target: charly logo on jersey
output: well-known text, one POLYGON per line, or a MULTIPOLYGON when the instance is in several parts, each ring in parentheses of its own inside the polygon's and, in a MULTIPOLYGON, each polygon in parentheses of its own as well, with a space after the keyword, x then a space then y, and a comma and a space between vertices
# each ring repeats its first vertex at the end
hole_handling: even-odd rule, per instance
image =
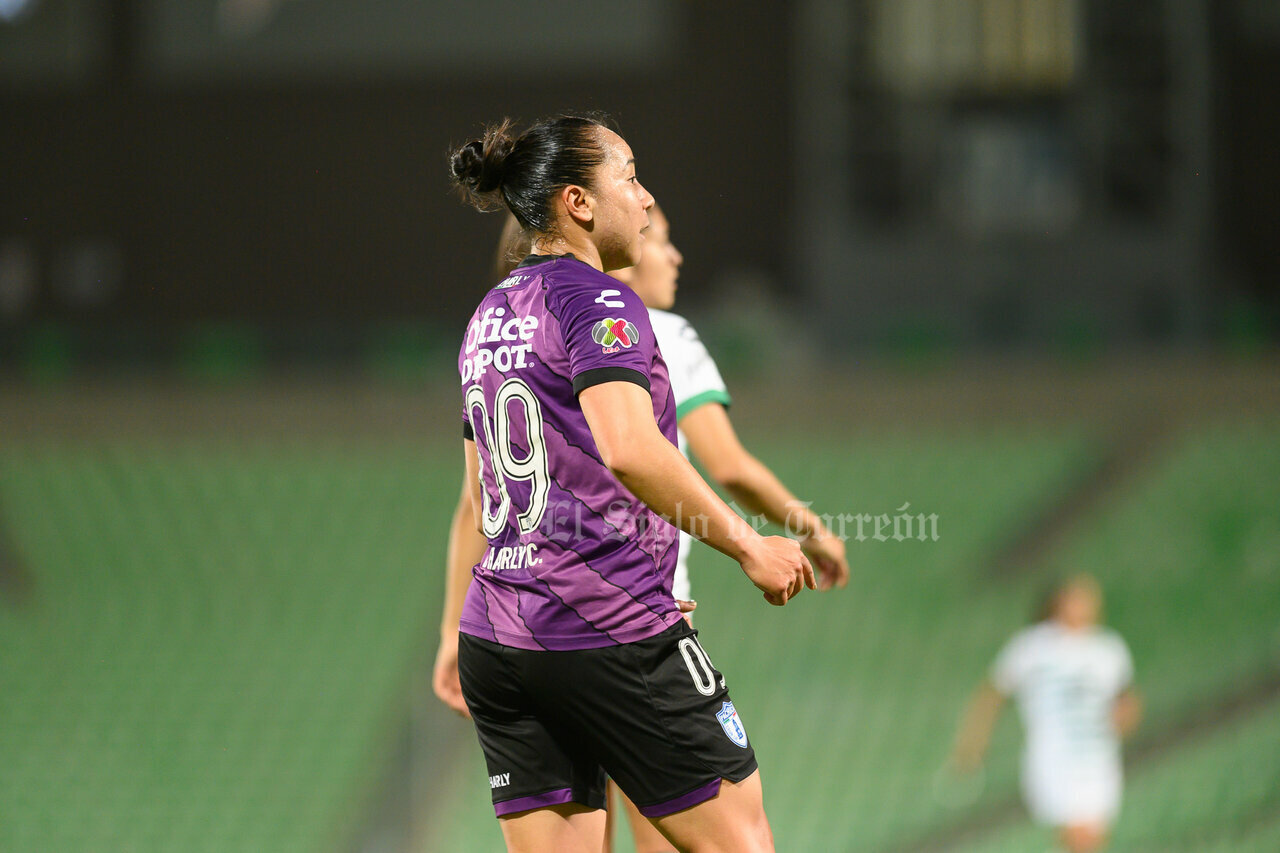
POLYGON ((621 295, 621 291, 614 289, 602 290, 600 296, 593 300, 597 303, 603 305, 607 308, 621 308, 625 307, 626 302, 613 298, 621 295))
POLYGON ((541 565, 541 558, 537 557, 538 545, 533 543, 495 548, 489 547, 480 564, 480 568, 496 572, 526 569, 541 565))
POLYGON ((530 279, 537 276, 513 274, 505 279, 493 288, 496 289, 508 289, 516 286, 521 285, 530 279))
POLYGON ((748 747, 748 739, 740 718, 736 709, 731 701, 725 701, 716 715, 717 719, 728 737, 738 746, 744 748, 748 747))
POLYGON ((628 348, 638 343, 639 333, 635 325, 624 318, 618 319, 605 319, 597 322, 592 331, 592 339, 603 347, 605 353, 612 353, 624 348, 628 348))

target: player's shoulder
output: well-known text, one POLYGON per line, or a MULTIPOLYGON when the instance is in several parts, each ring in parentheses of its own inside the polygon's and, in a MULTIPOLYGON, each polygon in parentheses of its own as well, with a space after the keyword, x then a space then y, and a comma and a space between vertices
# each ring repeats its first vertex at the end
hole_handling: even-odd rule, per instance
POLYGON ((1104 626, 1100 626, 1095 629, 1093 637, 1095 645, 1106 653, 1117 656, 1125 656, 1129 653, 1127 644, 1121 635, 1114 629, 1104 626))
POLYGON ((1050 621, 1043 621, 1022 627, 1014 632, 1007 643, 1007 648, 1029 651, 1041 648, 1054 642, 1058 636, 1057 627, 1050 621))
POLYGON ((676 345, 684 336, 686 328, 690 328, 688 322, 681 316, 668 311, 654 308, 647 308, 648 317, 655 337, 661 346, 668 348, 676 345))
POLYGON ((538 265, 547 286, 547 305, 554 311, 580 312, 585 310, 626 308, 641 311, 645 310, 639 298, 628 286, 569 255, 538 265))
POLYGON ((669 311, 649 307, 648 312, 652 328, 660 343, 666 346, 683 345, 689 347, 703 347, 700 339, 695 329, 689 320, 682 315, 669 311))
POLYGON ((672 330, 678 330, 683 328, 689 326, 688 321, 682 316, 670 311, 649 307, 648 311, 652 325, 655 329, 672 330))
POLYGON ((600 288, 617 289, 624 286, 615 279, 570 255, 556 257, 527 268, 542 275, 544 281, 562 296, 569 297, 590 291, 598 292, 600 288))

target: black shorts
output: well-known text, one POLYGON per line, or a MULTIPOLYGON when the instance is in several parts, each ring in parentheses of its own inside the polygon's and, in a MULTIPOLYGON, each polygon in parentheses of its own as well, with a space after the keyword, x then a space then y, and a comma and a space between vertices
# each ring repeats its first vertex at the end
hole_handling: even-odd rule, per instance
POLYGON ((606 772, 647 817, 660 817, 694 806, 717 795, 722 778, 739 783, 757 768, 755 756, 724 683, 697 641, 697 633, 682 620, 655 637, 632 643, 578 651, 532 651, 508 647, 461 633, 459 663, 462 688, 486 759, 494 807, 499 816, 536 808, 573 802, 592 808, 604 808, 606 772))

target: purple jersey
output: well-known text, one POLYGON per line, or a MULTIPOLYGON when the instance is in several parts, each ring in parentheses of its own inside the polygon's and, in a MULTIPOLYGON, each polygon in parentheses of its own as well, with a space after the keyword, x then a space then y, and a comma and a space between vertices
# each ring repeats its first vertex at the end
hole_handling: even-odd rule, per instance
POLYGON ((628 287, 570 256, 531 256, 485 296, 470 321, 458 362, 464 395, 464 434, 476 441, 483 493, 483 526, 490 548, 475 569, 459 625, 462 632, 521 649, 574 650, 634 642, 658 634, 681 619, 671 591, 678 550, 676 529, 635 498, 604 465, 576 396, 587 387, 609 381, 632 381, 650 390, 656 422, 669 441, 676 443, 676 410, 665 364, 658 350, 645 306, 628 287))

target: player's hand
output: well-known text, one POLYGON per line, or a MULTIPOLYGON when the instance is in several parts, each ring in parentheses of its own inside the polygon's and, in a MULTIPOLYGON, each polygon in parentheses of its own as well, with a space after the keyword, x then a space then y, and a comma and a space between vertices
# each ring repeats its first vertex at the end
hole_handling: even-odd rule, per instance
POLYGON ((442 640, 436 659, 433 672, 433 691, 441 701, 461 716, 470 719, 471 715, 462 694, 458 666, 458 649, 456 635, 452 640, 442 640))
POLYGON ((822 534, 804 539, 801 543, 802 550, 808 556, 818 575, 818 590, 825 591, 835 588, 843 588, 848 584, 849 570, 844 542, 833 534, 824 531, 822 534))
POLYGON ((796 541, 780 536, 761 537, 741 563, 742 568, 751 580, 762 592, 766 601, 776 606, 782 606, 806 587, 816 589, 816 582, 812 566, 796 541))
POLYGON ((697 607, 697 602, 693 600, 689 600, 675 599, 678 609, 686 623, 692 628, 692 618, 690 615, 697 607))

